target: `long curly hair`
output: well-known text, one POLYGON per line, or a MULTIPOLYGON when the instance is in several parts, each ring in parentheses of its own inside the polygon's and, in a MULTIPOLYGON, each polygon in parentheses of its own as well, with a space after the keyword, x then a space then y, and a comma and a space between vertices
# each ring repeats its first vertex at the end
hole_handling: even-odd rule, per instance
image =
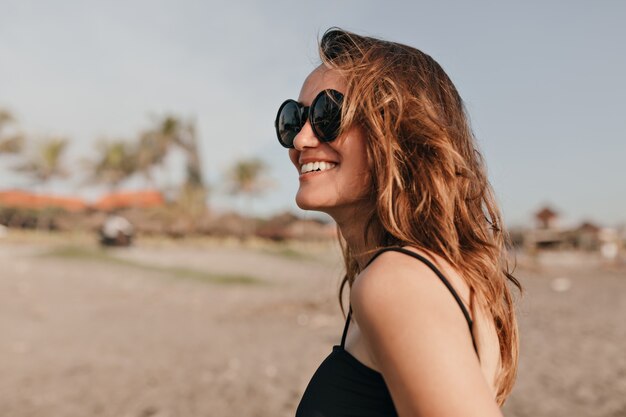
MULTIPOLYGON (((367 156, 371 167, 371 188, 369 195, 373 196, 374 208, 368 215, 365 237, 374 238, 376 246, 408 245, 437 254, 458 270, 474 292, 477 301, 493 316, 500 346, 500 368, 496 376, 496 400, 501 406, 512 389, 516 377, 519 351, 519 337, 510 282, 522 291, 521 283, 512 275, 508 262, 509 240, 473 134, 463 102, 453 83, 438 63, 428 55, 412 47, 352 33, 332 27, 322 37, 319 50, 322 63, 339 72, 347 82, 342 116, 342 131, 356 125, 361 126, 366 135, 367 156)), ((346 285, 351 286, 360 268, 339 231, 346 272, 340 285, 339 300, 343 310, 342 295, 346 285)))

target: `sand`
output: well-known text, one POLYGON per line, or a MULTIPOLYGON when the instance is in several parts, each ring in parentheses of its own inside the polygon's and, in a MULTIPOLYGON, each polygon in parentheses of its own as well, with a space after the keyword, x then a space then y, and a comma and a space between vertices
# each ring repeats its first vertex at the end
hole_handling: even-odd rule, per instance
MULTIPOLYGON (((336 246, 323 245, 288 247, 210 243, 198 241, 162 242, 139 241, 135 247, 100 253, 89 238, 10 239, 0 239, 0 417, 86 416, 137 417, 160 416, 293 416, 299 399, 314 370, 340 339, 343 321, 336 296, 342 265, 336 246), (255 283, 230 283, 224 274, 238 274, 232 279, 255 278, 255 283), (219 282, 212 282, 209 274, 222 274, 219 282)), ((519 306, 522 351, 517 386, 503 410, 506 416, 626 417, 626 273, 619 269, 608 269, 594 262, 579 264, 521 268, 516 273, 528 291, 519 306)))

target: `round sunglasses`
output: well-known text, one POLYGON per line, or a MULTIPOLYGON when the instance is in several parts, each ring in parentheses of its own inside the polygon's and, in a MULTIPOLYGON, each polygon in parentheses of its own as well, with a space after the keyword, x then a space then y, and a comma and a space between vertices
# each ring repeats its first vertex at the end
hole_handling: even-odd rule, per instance
POLYGON ((308 118, 315 136, 322 142, 331 142, 337 137, 341 123, 341 108, 343 100, 343 94, 333 89, 328 89, 320 92, 311 103, 311 106, 304 106, 300 103, 294 100, 288 99, 280 105, 275 122, 275 126, 278 139, 281 145, 287 148, 294 148, 293 142, 296 136, 306 123, 308 118))

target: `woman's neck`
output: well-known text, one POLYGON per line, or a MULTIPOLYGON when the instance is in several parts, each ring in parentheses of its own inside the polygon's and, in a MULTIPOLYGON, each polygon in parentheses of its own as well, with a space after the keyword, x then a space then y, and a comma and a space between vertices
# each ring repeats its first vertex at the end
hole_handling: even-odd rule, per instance
POLYGON ((371 226, 367 231, 367 236, 365 236, 366 222, 369 216, 363 215, 369 212, 365 210, 361 210, 342 216, 333 216, 350 251, 354 258, 357 262, 360 270, 363 270, 369 261, 374 255, 376 250, 379 246, 375 237, 375 230, 371 226))

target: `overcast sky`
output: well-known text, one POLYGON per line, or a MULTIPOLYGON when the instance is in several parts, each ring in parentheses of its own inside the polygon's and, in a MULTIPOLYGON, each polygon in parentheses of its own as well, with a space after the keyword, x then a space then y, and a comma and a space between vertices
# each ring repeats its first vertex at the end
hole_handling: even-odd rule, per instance
MULTIPOLYGON (((14 112, 23 130, 33 136, 64 135, 73 140, 67 164, 78 169, 78 160, 92 155, 94 142, 101 138, 132 138, 152 121, 151 117, 169 112, 197 120, 207 181, 212 185, 211 204, 221 209, 237 203, 224 195, 223 174, 236 158, 258 156, 267 162, 276 187, 253 205, 257 215, 285 209, 298 210, 292 200, 299 181, 284 149, 279 146, 272 127, 277 107, 286 98, 296 98, 304 78, 317 64, 316 39, 331 25, 415 46, 434 57, 450 75, 467 104, 475 132, 506 220, 511 224, 529 224, 531 213, 547 202, 562 213, 569 223, 591 218, 606 226, 626 222, 626 7, 625 1, 452 1, 274 1, 270 2, 148 1, 50 1, 0 0, 0 106, 14 112)), ((0 158, 0 189, 27 185, 24 179, 8 171, 13 158, 0 158)), ((183 176, 181 156, 173 156, 159 178, 163 184, 177 184, 183 176)), ((64 194, 76 192, 93 199, 103 190, 57 181, 50 189, 64 194)))

